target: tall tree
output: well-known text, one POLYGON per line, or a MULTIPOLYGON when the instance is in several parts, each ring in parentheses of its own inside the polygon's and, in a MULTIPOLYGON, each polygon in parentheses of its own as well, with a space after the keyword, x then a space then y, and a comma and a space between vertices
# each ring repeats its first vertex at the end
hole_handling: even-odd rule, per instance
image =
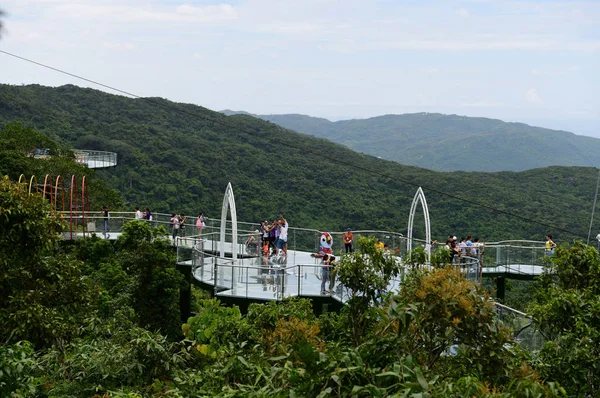
POLYGON ((571 396, 600 396, 600 257, 594 247, 585 245, 578 241, 572 246, 559 246, 551 264, 539 278, 533 302, 529 309, 535 320, 538 328, 549 338, 537 357, 539 373, 545 379, 558 380, 571 396))
POLYGON ((58 245, 59 235, 63 226, 61 218, 39 194, 29 194, 26 185, 11 182, 6 176, 0 180, 0 271, 0 342, 14 342, 25 339, 37 346, 47 346, 63 341, 73 334, 84 316, 90 300, 90 289, 86 279, 80 274, 79 263, 62 252, 58 245))

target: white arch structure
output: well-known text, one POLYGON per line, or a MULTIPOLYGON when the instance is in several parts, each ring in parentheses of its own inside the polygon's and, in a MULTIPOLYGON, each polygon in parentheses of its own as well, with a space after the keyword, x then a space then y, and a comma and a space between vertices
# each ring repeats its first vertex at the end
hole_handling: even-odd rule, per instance
POLYGON ((238 253, 238 247, 237 242, 238 232, 237 217, 235 200, 231 183, 228 183, 223 200, 221 216, 220 235, 220 257, 225 258, 225 247, 226 225, 228 209, 229 211, 230 209, 232 225, 232 258, 235 263, 238 253))
POLYGON ((407 251, 412 250, 413 230, 414 217, 416 210, 418 204, 421 203, 424 213, 425 224, 426 234, 426 243, 425 248, 429 259, 431 252, 431 238, 430 223, 430 219, 427 202, 423 191, 421 187, 419 187, 414 197, 411 207, 409 217, 408 228, 408 232, 407 251))

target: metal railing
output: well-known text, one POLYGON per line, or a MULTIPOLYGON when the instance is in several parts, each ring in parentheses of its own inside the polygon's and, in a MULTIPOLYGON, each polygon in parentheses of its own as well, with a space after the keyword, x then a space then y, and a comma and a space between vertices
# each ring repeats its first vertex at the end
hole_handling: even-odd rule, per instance
MULTIPOLYGON (((520 240, 522 241, 512 241, 490 242, 480 245, 477 256, 469 254, 469 248, 465 254, 455 258, 455 264, 472 280, 480 281, 483 275, 505 274, 526 275, 540 275, 549 258, 544 255, 544 242, 520 240)), ((163 225, 174 244, 183 248, 192 248, 202 238, 204 250, 215 254, 220 252, 219 242, 220 236, 220 220, 206 218, 205 229, 197 229, 195 225, 196 217, 188 217, 185 227, 174 231, 170 220, 172 215, 163 213, 153 213, 150 225, 154 227, 163 225)), ((259 224, 255 223, 238 222, 238 235, 233 238, 231 224, 228 220, 226 224, 225 242, 227 247, 224 251, 231 254, 231 244, 235 243, 242 258, 256 256, 261 249, 261 238, 258 232, 259 224), (253 236, 257 243, 254 253, 250 253, 247 243, 250 236, 253 236)), ((290 227, 288 231, 288 250, 298 252, 319 253, 321 230, 290 227)), ((89 236, 93 234, 105 234, 103 213, 96 211, 83 214, 79 212, 62 212, 63 217, 68 222, 80 223, 85 220, 85 225, 78 225, 74 238, 89 236)), ((406 253, 407 239, 402 234, 388 231, 368 230, 353 231, 355 243, 359 236, 376 236, 384 242, 389 252, 402 260, 406 253)), ((135 218, 135 212, 111 212, 107 222, 107 235, 114 239, 120 234, 123 224, 135 218)), ((333 252, 338 256, 344 253, 342 238, 343 232, 329 232, 334 238, 333 252)), ((424 247, 426 242, 413 238, 413 247, 420 245, 424 247)), ((434 245, 433 252, 439 249, 445 245, 434 245)))
POLYGON ((538 275, 542 273, 544 266, 548 264, 548 258, 545 254, 545 246, 544 242, 527 240, 513 240, 509 241, 491 242, 485 244, 485 257, 483 265, 483 270, 491 273, 500 273, 520 275, 538 275))
POLYGON ((494 302, 494 308, 498 316, 497 318, 499 323, 504 326, 509 328, 512 332, 512 338, 520 344, 524 348, 530 351, 539 350, 543 345, 545 340, 542 334, 535 327, 532 317, 522 312, 496 302, 494 302))

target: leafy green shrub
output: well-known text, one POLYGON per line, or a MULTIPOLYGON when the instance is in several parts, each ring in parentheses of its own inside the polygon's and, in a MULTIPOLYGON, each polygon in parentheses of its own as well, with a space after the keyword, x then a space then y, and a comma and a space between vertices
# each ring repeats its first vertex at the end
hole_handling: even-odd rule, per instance
POLYGON ((39 368, 32 345, 26 341, 21 341, 11 345, 0 346, 0 396, 5 397, 17 397, 34 396, 39 382, 34 375, 39 374, 39 368))
POLYGON ((311 301, 307 299, 291 298, 279 302, 271 301, 264 304, 258 304, 254 303, 248 306, 247 321, 258 328, 268 330, 274 330, 281 319, 288 320, 295 318, 311 321, 315 319, 311 301))
POLYGON ((182 351, 179 343, 170 343, 165 336, 135 327, 128 329, 118 327, 110 329, 98 323, 94 330, 88 330, 85 336, 76 340, 64 347, 54 347, 41 357, 40 362, 47 374, 44 388, 50 396, 62 396, 87 397, 127 386, 140 392, 155 379, 171 378, 171 373, 185 364, 187 355, 182 351))

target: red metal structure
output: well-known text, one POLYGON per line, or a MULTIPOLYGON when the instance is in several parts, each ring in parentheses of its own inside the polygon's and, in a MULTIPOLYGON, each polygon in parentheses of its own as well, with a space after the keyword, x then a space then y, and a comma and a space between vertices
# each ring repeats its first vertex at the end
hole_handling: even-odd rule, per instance
MULTIPOLYGON (((90 212, 91 207, 89 197, 89 188, 88 181, 84 175, 81 179, 80 184, 78 184, 78 179, 75 175, 71 175, 71 179, 66 181, 61 175, 57 175, 52 187, 52 176, 46 173, 43 185, 38 185, 36 176, 34 175, 29 178, 28 191, 29 195, 40 192, 43 198, 47 200, 51 204, 55 211, 66 212, 65 192, 69 190, 69 202, 68 206, 69 216, 69 225, 70 239, 74 238, 79 230, 79 224, 81 224, 84 239, 86 236, 87 229, 86 218, 86 212, 90 212)), ((27 178, 22 174, 19 178, 18 183, 28 184, 27 178)))

